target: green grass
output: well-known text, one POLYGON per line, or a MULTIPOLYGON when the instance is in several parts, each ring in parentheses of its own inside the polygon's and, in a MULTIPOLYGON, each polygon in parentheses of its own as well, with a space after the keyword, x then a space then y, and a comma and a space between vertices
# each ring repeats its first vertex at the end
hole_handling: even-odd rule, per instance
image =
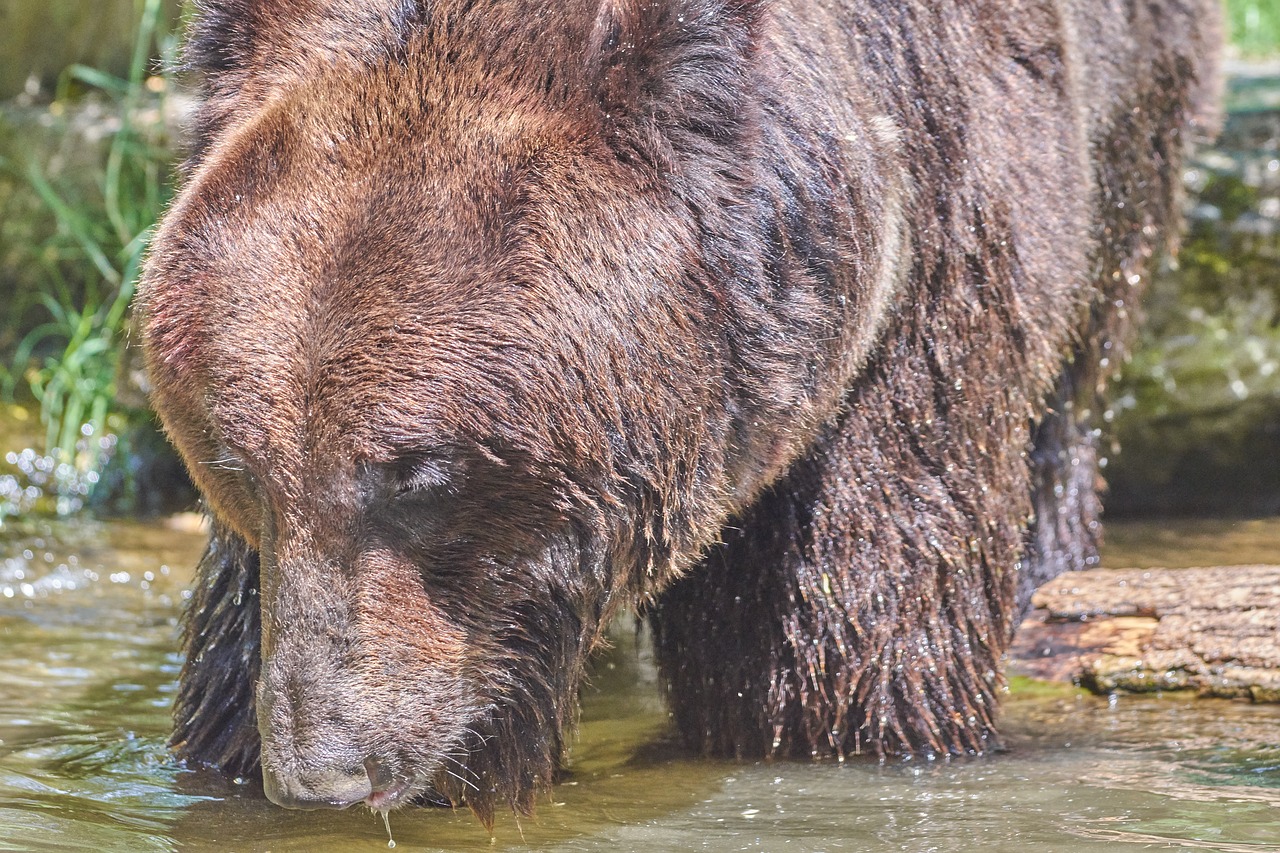
POLYGON ((78 473, 97 472, 109 443, 99 439, 120 425, 117 382, 121 372, 128 315, 149 233, 171 191, 167 168, 172 156, 161 119, 166 81, 150 76, 151 57, 171 51, 173 39, 161 29, 161 0, 137 0, 138 25, 128 76, 123 79, 83 65, 72 65, 62 74, 50 114, 65 115, 69 103, 89 97, 103 100, 110 122, 96 186, 88 195, 36 159, 3 164, 27 183, 56 223, 53 233, 30 253, 38 271, 37 286, 18 293, 12 309, 19 313, 44 317, 16 343, 11 368, 0 371, 0 381, 10 396, 24 384, 38 401, 45 432, 46 454, 78 473))

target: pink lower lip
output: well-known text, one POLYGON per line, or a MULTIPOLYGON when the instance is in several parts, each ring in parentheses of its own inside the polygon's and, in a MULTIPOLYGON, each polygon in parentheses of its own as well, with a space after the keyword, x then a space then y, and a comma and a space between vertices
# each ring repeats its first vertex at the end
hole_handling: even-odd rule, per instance
POLYGON ((367 806, 376 811, 386 811, 396 807, 406 794, 410 786, 408 780, 400 780, 385 788, 375 790, 363 801, 367 806))

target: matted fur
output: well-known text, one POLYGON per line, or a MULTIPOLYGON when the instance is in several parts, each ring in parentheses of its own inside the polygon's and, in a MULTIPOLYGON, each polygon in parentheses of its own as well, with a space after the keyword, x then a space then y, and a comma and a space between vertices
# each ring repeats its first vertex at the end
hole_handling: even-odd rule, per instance
POLYGON ((342 803, 350 779, 395 791, 379 807, 433 795, 468 804, 487 820, 498 802, 526 811, 557 769, 586 657, 611 614, 638 603, 649 613, 678 725, 693 748, 742 756, 981 752, 993 743, 1003 650, 1034 584, 1091 560, 1097 531, 1097 439, 1090 412, 1120 354, 1148 262, 1175 224, 1177 167, 1197 123, 1211 120, 1217 23, 1213 0, 1118 3, 749 0, 209 1, 194 22, 188 53, 206 88, 186 184, 155 238, 139 305, 156 406, 218 522, 189 616, 174 745, 181 757, 241 773, 259 760, 278 799, 342 803))

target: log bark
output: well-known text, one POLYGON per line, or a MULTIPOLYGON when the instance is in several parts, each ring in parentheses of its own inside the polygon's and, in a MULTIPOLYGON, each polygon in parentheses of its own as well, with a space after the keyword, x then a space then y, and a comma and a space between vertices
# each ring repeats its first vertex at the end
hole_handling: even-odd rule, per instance
POLYGON ((1260 565, 1186 569, 1096 570, 1063 575, 1040 588, 1033 598, 1033 611, 1022 626, 1010 654, 1010 673, 1049 680, 1072 681, 1099 693, 1192 690, 1206 696, 1250 699, 1259 702, 1280 702, 1280 565, 1260 565))

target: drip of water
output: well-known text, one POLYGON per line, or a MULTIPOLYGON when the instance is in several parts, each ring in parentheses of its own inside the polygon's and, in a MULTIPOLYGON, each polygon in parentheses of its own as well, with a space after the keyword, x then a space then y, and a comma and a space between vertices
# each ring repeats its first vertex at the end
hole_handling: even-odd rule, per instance
POLYGON ((388 844, 388 848, 394 849, 397 845, 392 835, 389 822, 389 810, 384 810, 380 812, 384 822, 389 839, 388 844))

